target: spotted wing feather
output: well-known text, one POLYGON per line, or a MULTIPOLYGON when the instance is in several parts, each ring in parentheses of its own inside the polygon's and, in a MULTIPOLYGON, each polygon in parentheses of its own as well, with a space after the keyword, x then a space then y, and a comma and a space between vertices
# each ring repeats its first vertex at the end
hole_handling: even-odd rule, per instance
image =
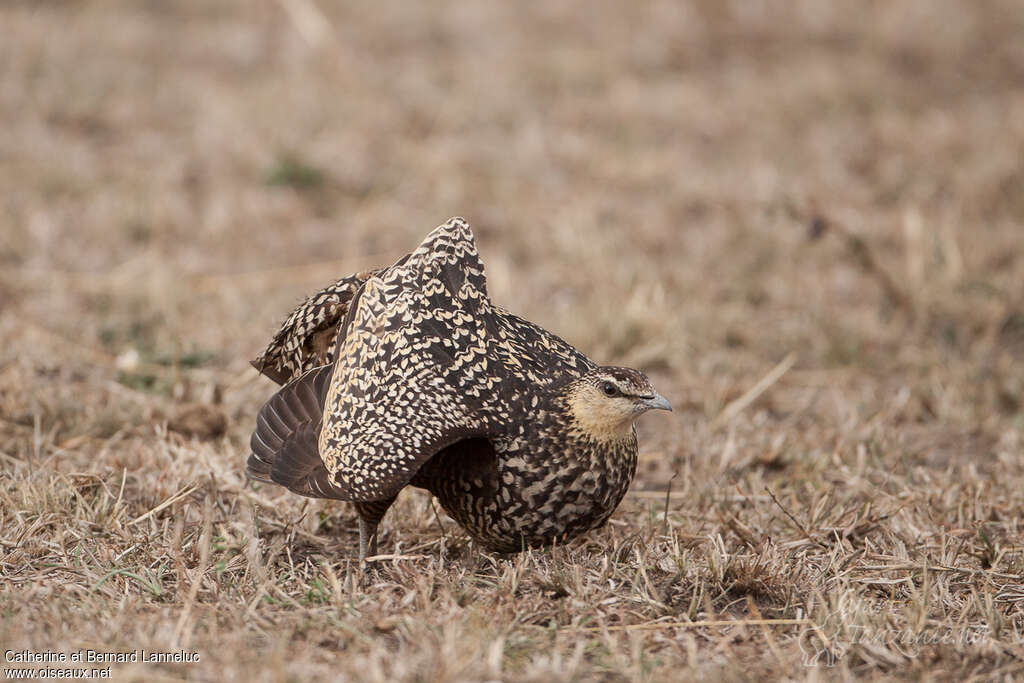
POLYGON ((356 501, 389 499, 409 482, 423 462, 445 447, 464 438, 490 435, 496 416, 486 408, 489 396, 498 391, 501 378, 489 372, 488 342, 492 311, 486 293, 485 276, 468 225, 460 219, 454 219, 434 230, 409 258, 366 282, 339 335, 338 362, 325 405, 324 426, 319 439, 320 453, 335 485, 349 490, 356 501))
POLYGON ((352 299, 363 283, 382 270, 372 270, 347 276, 308 297, 289 317, 275 335, 262 355, 250 363, 260 372, 279 384, 283 384, 313 368, 332 363, 335 359, 338 325, 347 313, 352 299))
MULTIPOLYGON (((346 277, 312 295, 292 313, 271 341, 263 355, 251 363, 261 373, 282 384, 312 368, 333 363, 336 359, 336 350, 339 334, 343 340, 347 315, 354 307, 359 288, 372 276, 382 273, 387 269, 378 269, 346 277)), ((521 369, 535 385, 544 385, 567 375, 577 377, 596 367, 592 361, 558 336, 493 304, 490 309, 492 326, 504 344, 497 348, 497 361, 514 371, 521 369)))

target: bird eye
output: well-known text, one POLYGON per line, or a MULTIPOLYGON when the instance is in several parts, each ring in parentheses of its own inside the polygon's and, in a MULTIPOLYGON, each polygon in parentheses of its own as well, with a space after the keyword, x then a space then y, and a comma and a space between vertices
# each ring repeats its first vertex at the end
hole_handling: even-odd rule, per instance
POLYGON ((616 386, 610 382, 605 382, 602 387, 602 390, 606 396, 612 397, 618 395, 618 390, 616 386))

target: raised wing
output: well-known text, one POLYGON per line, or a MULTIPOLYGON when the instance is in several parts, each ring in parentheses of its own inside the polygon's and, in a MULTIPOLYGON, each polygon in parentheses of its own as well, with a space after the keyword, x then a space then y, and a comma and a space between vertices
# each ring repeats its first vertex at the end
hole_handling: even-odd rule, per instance
POLYGON ((501 433, 510 408, 524 396, 582 375, 594 367, 593 362, 559 337, 488 302, 485 275, 468 224, 456 217, 432 232, 418 249, 391 267, 348 276, 312 296, 290 316, 262 357, 252 364, 279 383, 291 380, 264 408, 254 439, 249 472, 256 478, 274 481, 306 495, 366 501, 388 498, 409 482, 422 463, 441 449, 464 438, 493 436, 501 433), (306 385, 315 381, 316 408, 306 385), (309 373, 315 365, 330 365, 309 373))
POLYGON ((338 361, 327 397, 318 449, 334 484, 351 492, 352 500, 369 501, 390 498, 408 483, 423 462, 448 445, 468 437, 489 436, 494 424, 486 405, 493 394, 500 391, 501 376, 495 376, 488 354, 493 314, 486 292, 486 280, 468 224, 456 217, 434 230, 408 258, 365 282, 339 331, 338 361))
POLYGON ((262 355, 250 363, 260 372, 279 384, 284 384, 313 368, 330 364, 335 360, 338 325, 348 311, 351 300, 363 283, 384 269, 379 269, 354 274, 343 278, 307 298, 289 317, 275 335, 262 355))
MULTIPOLYGON (((358 290, 367 280, 388 270, 383 268, 359 273, 341 279, 310 296, 293 312, 275 335, 263 354, 251 363, 257 370, 280 384, 284 384, 313 368, 331 364, 335 361, 339 332, 358 290)), ((543 386, 563 376, 580 376, 595 366, 592 361, 564 340, 542 328, 499 307, 491 306, 491 319, 494 332, 491 342, 496 343, 496 361, 527 374, 527 379, 535 384, 543 386)))

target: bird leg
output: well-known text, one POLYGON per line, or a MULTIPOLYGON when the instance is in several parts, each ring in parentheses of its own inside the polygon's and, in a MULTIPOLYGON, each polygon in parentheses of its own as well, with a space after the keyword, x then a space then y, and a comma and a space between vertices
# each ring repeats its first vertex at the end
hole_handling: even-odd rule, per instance
POLYGON ((367 558, 377 555, 378 539, 378 524, 396 498, 392 498, 384 500, 354 503, 359 517, 359 527, 360 541, 359 556, 360 564, 364 563, 367 558))
POLYGON ((377 524, 371 524, 361 517, 359 520, 359 532, 360 536, 359 543, 359 560, 361 565, 368 556, 375 556, 377 553, 378 538, 377 533, 377 524))

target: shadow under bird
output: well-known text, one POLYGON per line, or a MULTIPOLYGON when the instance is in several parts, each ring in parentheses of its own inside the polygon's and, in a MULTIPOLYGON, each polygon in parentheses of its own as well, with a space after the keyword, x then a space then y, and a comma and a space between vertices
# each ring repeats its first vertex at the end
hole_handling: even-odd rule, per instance
POLYGON ((353 502, 360 518, 360 560, 376 553, 377 526, 400 491, 410 485, 428 490, 475 541, 490 551, 513 552, 567 540, 605 523, 621 501, 635 473, 637 460, 636 418, 649 409, 672 410, 643 373, 630 368, 599 366, 559 337, 491 303, 471 230, 465 220, 455 217, 431 232, 417 249, 391 266, 346 277, 308 298, 288 319, 253 366, 283 387, 259 410, 247 468, 251 478, 281 485, 300 495, 353 502))

